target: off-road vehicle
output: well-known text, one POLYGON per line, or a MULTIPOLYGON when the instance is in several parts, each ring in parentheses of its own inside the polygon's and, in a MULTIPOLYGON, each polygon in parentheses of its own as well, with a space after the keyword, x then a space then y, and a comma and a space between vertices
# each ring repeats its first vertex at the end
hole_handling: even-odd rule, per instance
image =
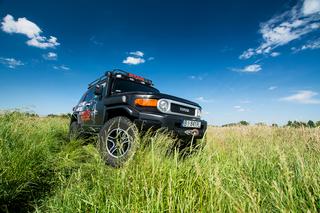
POLYGON ((117 69, 107 72, 101 77, 89 84, 88 89, 74 108, 70 124, 70 137, 77 137, 81 134, 98 134, 98 143, 101 154, 106 163, 115 167, 121 166, 134 152, 136 147, 135 140, 135 134, 141 130, 164 128, 172 132, 178 137, 186 141, 203 138, 207 125, 206 121, 200 119, 201 115, 201 107, 196 103, 184 99, 169 95, 160 93, 153 85, 152 81, 122 70, 117 69))

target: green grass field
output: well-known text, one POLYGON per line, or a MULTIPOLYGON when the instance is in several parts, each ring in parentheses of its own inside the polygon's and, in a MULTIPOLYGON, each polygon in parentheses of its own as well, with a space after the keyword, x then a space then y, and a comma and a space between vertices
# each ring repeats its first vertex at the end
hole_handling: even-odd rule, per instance
POLYGON ((117 169, 110 168, 102 162, 94 144, 81 141, 67 142, 68 120, 59 118, 45 118, 27 117, 18 113, 8 113, 0 116, 0 212, 24 212, 28 211, 45 212, 203 212, 305 212, 320 212, 320 129, 297 128, 278 128, 251 126, 247 127, 211 127, 208 131, 206 144, 202 151, 182 159, 177 154, 167 155, 168 148, 173 141, 167 136, 159 133, 152 137, 146 136, 138 140, 140 148, 134 157, 123 168, 117 169))

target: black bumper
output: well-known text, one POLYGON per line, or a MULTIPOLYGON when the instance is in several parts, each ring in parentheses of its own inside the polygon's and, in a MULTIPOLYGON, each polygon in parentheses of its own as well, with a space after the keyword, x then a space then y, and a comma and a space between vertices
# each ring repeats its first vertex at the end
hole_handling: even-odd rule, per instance
POLYGON ((143 113, 139 113, 138 117, 135 121, 139 128, 146 130, 151 128, 156 129, 164 128, 174 132, 176 134, 181 137, 192 136, 193 133, 196 139, 202 139, 207 128, 207 123, 206 121, 195 118, 185 116, 169 115, 157 114, 143 113), (194 120, 201 121, 201 128, 196 129, 194 128, 186 128, 181 126, 183 120, 194 120))

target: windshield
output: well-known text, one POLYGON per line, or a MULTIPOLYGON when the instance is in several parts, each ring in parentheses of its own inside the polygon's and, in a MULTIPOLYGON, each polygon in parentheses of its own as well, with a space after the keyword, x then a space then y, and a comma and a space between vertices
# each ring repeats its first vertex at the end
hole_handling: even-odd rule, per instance
POLYGON ((156 89, 150 86, 139 83, 132 81, 121 79, 116 79, 113 86, 113 90, 111 90, 115 93, 135 92, 146 92, 159 93, 159 90, 156 89))

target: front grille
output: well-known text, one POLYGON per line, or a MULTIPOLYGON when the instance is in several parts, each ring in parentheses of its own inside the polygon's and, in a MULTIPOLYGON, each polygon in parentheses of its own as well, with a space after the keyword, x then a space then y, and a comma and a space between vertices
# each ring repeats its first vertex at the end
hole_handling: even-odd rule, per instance
POLYGON ((177 104, 173 103, 171 103, 171 112, 182 114, 186 115, 195 116, 195 108, 190 107, 177 104))

